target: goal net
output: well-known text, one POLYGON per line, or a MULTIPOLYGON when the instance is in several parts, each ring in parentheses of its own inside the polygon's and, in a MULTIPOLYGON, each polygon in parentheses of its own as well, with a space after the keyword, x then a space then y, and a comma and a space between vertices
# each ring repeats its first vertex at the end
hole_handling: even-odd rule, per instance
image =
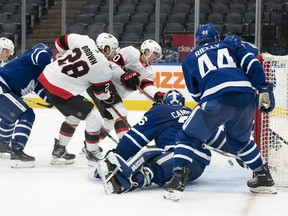
POLYGON ((275 101, 275 109, 271 112, 267 114, 265 113, 256 112, 255 121, 255 127, 254 134, 255 140, 261 149, 261 153, 266 162, 268 162, 270 168, 271 174, 274 179, 276 186, 281 187, 288 187, 288 114, 288 56, 277 56, 266 53, 262 53, 263 60, 263 64, 267 79, 275 85, 274 89, 275 101))

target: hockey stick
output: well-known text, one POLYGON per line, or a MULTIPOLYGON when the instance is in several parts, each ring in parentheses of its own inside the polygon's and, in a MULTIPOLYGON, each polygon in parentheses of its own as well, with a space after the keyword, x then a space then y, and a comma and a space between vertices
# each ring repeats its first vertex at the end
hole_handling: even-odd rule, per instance
MULTIPOLYGON (((99 110, 105 111, 105 107, 104 109, 100 103, 99 99, 97 99, 93 92, 93 90, 91 86, 86 90, 88 94, 91 98, 96 106, 99 110)), ((127 119, 122 116, 116 108, 112 105, 111 106, 111 107, 113 110, 122 120, 129 129, 131 128, 131 126, 128 122, 127 119)))
POLYGON ((31 100, 27 98, 23 98, 24 101, 38 105, 46 108, 50 108, 49 109, 53 107, 53 105, 51 104, 45 104, 39 103, 35 101, 31 100))
MULTIPOLYGON (((105 111, 105 110, 100 103, 100 102, 96 97, 93 92, 93 90, 91 86, 87 89, 87 92, 89 96, 90 96, 96 106, 99 110, 105 111)), ((115 143, 118 145, 118 141, 106 131, 103 129, 101 129, 102 132, 115 143)), ((125 119, 126 121, 124 121, 123 119, 121 119, 129 125, 127 125, 130 129, 132 127, 128 124, 127 120, 125 119)), ((115 109, 118 112, 116 108, 114 107, 115 110, 114 111, 116 114, 115 109)), ((123 115, 122 118, 124 118, 123 115)))
POLYGON ((100 130, 109 138, 110 138, 117 146, 119 142, 111 135, 106 131, 103 129, 100 130))
POLYGON ((144 90, 142 89, 137 85, 136 86, 137 90, 138 90, 142 93, 153 102, 155 103, 156 102, 155 99, 144 90))
POLYGON ((131 129, 131 125, 130 125, 125 117, 121 115, 121 114, 112 104, 111 107, 113 110, 121 119, 129 129, 131 129))
POLYGON ((240 160, 242 159, 237 155, 223 151, 224 150, 217 149, 213 147, 206 144, 202 144, 202 148, 205 149, 214 151, 222 155, 233 158, 240 160))
POLYGON ((285 144, 288 145, 288 141, 286 140, 281 136, 277 133, 271 129, 269 127, 269 130, 274 136, 280 140, 285 144))

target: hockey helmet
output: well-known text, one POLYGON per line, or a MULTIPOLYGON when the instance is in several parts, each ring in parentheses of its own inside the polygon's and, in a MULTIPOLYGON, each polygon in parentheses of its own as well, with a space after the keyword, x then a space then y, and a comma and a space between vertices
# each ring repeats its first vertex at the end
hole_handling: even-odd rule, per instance
POLYGON ((34 45, 32 49, 49 49, 49 47, 43 43, 38 43, 34 45))
MULTIPOLYGON (((147 39, 149 40, 145 40, 141 45, 140 50, 143 55, 145 52, 145 50, 149 50, 150 52, 150 56, 153 52, 156 55, 157 59, 161 58, 162 53, 162 49, 160 45, 155 41, 151 39, 147 39)), ((149 55, 148 59, 150 57, 149 55)))
POLYGON ((169 90, 165 95, 163 100, 164 104, 173 105, 180 105, 184 106, 185 104, 185 99, 181 93, 177 90, 171 89, 173 90, 169 90))
POLYGON ((35 44, 32 48, 33 49, 42 49, 47 51, 51 58, 53 55, 52 50, 46 45, 43 43, 39 43, 35 44))
POLYGON ((14 53, 14 47, 15 49, 14 44, 14 43, 9 39, 5 37, 1 37, 0 40, 0 49, 2 54, 3 47, 4 48, 10 51, 11 55, 15 54, 14 53))
POLYGON ((100 33, 96 39, 96 44, 97 48, 103 51, 107 45, 110 49, 110 53, 107 55, 110 56, 112 52, 112 51, 117 49, 119 47, 119 43, 116 37, 115 38, 112 34, 106 33, 100 33))
POLYGON ((206 43, 213 42, 219 40, 219 33, 214 25, 210 23, 207 24, 199 25, 199 27, 198 27, 195 35, 196 39, 196 41, 197 45, 201 45, 206 43))

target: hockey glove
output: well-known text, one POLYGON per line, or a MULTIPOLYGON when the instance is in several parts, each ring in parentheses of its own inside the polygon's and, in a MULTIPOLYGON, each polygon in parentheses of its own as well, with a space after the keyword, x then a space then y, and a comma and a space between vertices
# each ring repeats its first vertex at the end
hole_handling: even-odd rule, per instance
POLYGON ((139 78, 140 74, 138 72, 134 71, 129 71, 122 75, 120 79, 122 84, 127 90, 131 91, 135 91, 137 88, 135 87, 140 85, 140 80, 139 78))
POLYGON ((158 91, 160 92, 156 92, 154 96, 155 102, 157 104, 163 104, 163 101, 165 94, 166 93, 162 92, 158 91))
POLYGON ((269 83, 266 84, 266 85, 258 87, 259 94, 258 97, 258 108, 263 112, 270 112, 274 109, 275 105, 275 100, 273 90, 273 84, 269 83))

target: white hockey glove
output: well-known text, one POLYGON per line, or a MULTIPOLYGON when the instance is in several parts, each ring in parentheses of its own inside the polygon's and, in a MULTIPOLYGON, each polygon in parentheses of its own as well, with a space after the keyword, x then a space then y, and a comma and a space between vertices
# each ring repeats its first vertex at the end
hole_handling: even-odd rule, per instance
POLYGON ((258 88, 259 93, 258 104, 258 108, 263 112, 271 112, 275 107, 275 100, 273 90, 273 84, 269 83, 267 83, 267 84, 258 88))

